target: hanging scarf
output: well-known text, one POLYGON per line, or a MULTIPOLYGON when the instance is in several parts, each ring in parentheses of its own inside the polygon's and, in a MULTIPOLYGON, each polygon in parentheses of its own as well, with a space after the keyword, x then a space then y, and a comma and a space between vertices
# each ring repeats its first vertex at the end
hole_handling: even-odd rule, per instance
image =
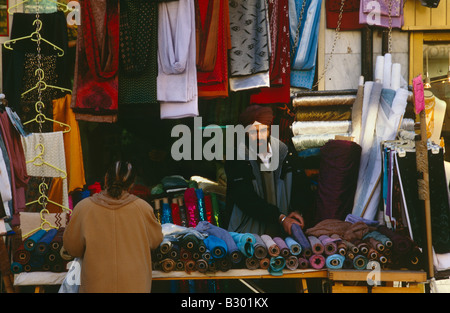
POLYGON ((291 86, 311 89, 313 84, 315 72, 317 50, 318 44, 320 14, 322 1, 316 0, 306 0, 303 16, 301 16, 301 9, 302 5, 301 1, 289 0, 289 13, 291 41, 291 47, 293 47, 293 55, 291 55, 291 86), (301 17, 301 21, 297 45, 295 47, 295 40, 300 16, 301 17))
POLYGON ((196 15, 195 13, 196 21, 196 46, 197 56, 196 58, 198 71, 208 72, 213 70, 215 66, 217 54, 218 35, 219 25, 220 4, 221 4, 220 0, 214 0, 208 1, 196 0, 195 3, 196 15), (201 14, 200 5, 204 6, 206 2, 207 4, 206 16, 204 19, 204 14, 201 14))

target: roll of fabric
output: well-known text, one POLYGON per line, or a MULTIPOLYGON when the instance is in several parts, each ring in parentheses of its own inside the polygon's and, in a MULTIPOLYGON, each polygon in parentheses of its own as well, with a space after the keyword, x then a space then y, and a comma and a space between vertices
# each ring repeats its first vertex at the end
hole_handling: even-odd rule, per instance
POLYGON ((45 261, 43 256, 32 253, 30 259, 30 260, 28 264, 29 265, 32 267, 32 270, 40 270, 43 265, 45 261))
POLYGON ((334 134, 330 134, 312 135, 305 135, 293 136, 291 140, 296 150, 297 151, 301 151, 306 149, 322 147, 328 142, 334 140, 336 136, 342 136, 347 137, 350 135, 347 133, 338 133, 334 134))
POLYGON ((163 202, 162 206, 161 223, 162 224, 169 223, 173 223, 172 212, 171 208, 169 203, 163 202))
POLYGON ((345 257, 339 254, 332 254, 334 255, 329 255, 326 259, 326 267, 332 269, 340 269, 343 267, 345 259, 345 257))
POLYGON ((51 243, 58 231, 57 229, 52 228, 47 231, 45 235, 41 238, 39 240, 36 245, 34 252, 40 255, 45 255, 50 248, 51 243))
POLYGON ((18 274, 24 271, 23 266, 23 265, 17 262, 13 262, 11 265, 11 272, 14 274, 18 274))
POLYGON ((316 254, 323 254, 324 252, 324 246, 320 240, 317 237, 313 236, 308 236, 308 239, 311 245, 313 253, 316 254))
POLYGON ((368 258, 363 255, 357 255, 353 260, 353 265, 355 269, 360 270, 366 269, 366 267, 368 263, 368 258))
POLYGON ((190 259, 190 260, 185 261, 185 272, 189 274, 193 271, 195 270, 196 264, 194 260, 190 259))
POLYGON ((369 260, 374 260, 378 259, 379 254, 375 248, 371 247, 369 247, 369 252, 368 250, 367 256, 369 260))
POLYGON ((196 227, 200 220, 197 197, 195 188, 189 188, 185 190, 184 197, 184 202, 188 224, 188 227, 196 227))
POLYGON ((248 233, 242 233, 230 232, 230 234, 235 242, 238 248, 245 257, 249 258, 253 256, 254 254, 254 244, 256 241, 255 237, 252 234, 248 233))
POLYGON ((208 262, 210 262, 212 259, 212 255, 210 251, 208 250, 206 250, 201 256, 202 259, 208 262))
POLYGON ((202 273, 206 273, 208 269, 208 263, 207 261, 203 259, 200 259, 195 262, 195 269, 200 272, 202 273))
POLYGON ((22 244, 14 253, 13 257, 13 261, 23 265, 28 263, 30 259, 31 255, 31 252, 24 249, 24 244, 22 244))
POLYGON ((179 259, 180 255, 180 246, 179 248, 178 244, 172 244, 172 246, 169 252, 170 259, 171 258, 175 260, 179 259))
POLYGON ((26 272, 31 272, 32 270, 32 268, 30 264, 25 264, 23 267, 23 271, 26 272))
POLYGON ((264 242, 259 235, 255 234, 252 235, 254 236, 256 241, 254 245, 254 257, 255 257, 260 260, 266 257, 268 253, 267 248, 264 242))
POLYGON ((382 245, 389 248, 393 246, 391 239, 377 231, 372 231, 368 233, 362 238, 363 240, 367 238, 373 238, 380 242, 381 242, 382 245))
POLYGON ((357 185, 360 162, 361 150, 361 146, 353 141, 341 140, 329 140, 321 149, 320 155, 319 182, 317 190, 317 220, 320 221, 327 219, 335 219, 344 220, 347 215, 352 212, 354 199, 357 185))
POLYGON ((203 240, 205 241, 203 241, 207 248, 211 253, 211 255, 214 259, 218 259, 222 258, 226 256, 228 252, 226 242, 223 240, 213 235, 209 235, 208 237, 203 240))
POLYGON ((294 270, 298 268, 299 264, 298 258, 295 256, 291 255, 286 258, 286 268, 288 268, 290 270, 294 270))
POLYGON ((282 271, 284 268, 286 264, 286 259, 281 256, 274 256, 276 257, 271 257, 270 260, 269 269, 268 269, 270 274, 276 276, 280 276, 282 275, 282 271))
POLYGON ((259 261, 259 265, 261 269, 268 269, 270 265, 270 259, 268 258, 264 258, 260 260, 259 261))
POLYGON ((306 258, 300 257, 298 259, 298 268, 303 269, 305 269, 309 267, 309 262, 306 258))
POLYGON ((56 263, 51 265, 50 267, 50 271, 53 272, 58 273, 63 272, 65 271, 67 267, 67 262, 65 261, 61 261, 63 262, 56 262, 56 263))
POLYGON ((290 250, 290 252, 292 255, 297 256, 302 252, 302 248, 300 244, 291 237, 289 236, 285 238, 285 241, 290 250))
POLYGON ((187 261, 192 258, 192 256, 191 252, 182 247, 180 250, 180 259, 186 262, 187 261))
POLYGON ((61 262, 62 260, 59 254, 55 251, 49 251, 45 256, 45 260, 50 264, 52 264, 56 262, 61 262))
POLYGON ((58 230, 57 234, 56 234, 51 243, 50 247, 52 250, 59 251, 63 243, 63 236, 65 229, 65 227, 59 227, 58 230))
POLYGON ((205 194, 204 197, 204 204, 205 208, 206 220, 212 224, 214 224, 214 218, 212 206, 212 202, 211 195, 207 194, 205 194))
POLYGON ((201 254, 206 252, 207 248, 205 244, 204 245, 204 240, 200 240, 199 243, 198 250, 201 254))
POLYGON ((346 269, 352 269, 354 268, 353 261, 353 260, 346 257, 343 263, 343 267, 341 268, 346 269))
POLYGON ((188 250, 193 251, 197 251, 199 247, 200 243, 201 240, 196 236, 193 234, 187 233, 179 240, 181 247, 182 247, 188 250))
POLYGON ((214 273, 215 273, 219 270, 217 264, 217 262, 213 260, 214 261, 208 262, 208 271, 214 273))
POLYGON ((322 235, 317 238, 322 242, 322 243, 324 246, 324 253, 329 256, 335 254, 337 251, 337 245, 335 241, 335 240, 330 237, 325 235, 322 235))
POLYGON ((293 136, 303 135, 324 134, 332 134, 347 133, 351 131, 351 121, 294 121, 291 127, 293 136))
POLYGON ((342 242, 346 244, 347 248, 347 250, 353 252, 351 253, 357 254, 359 252, 359 248, 351 242, 346 240, 342 240, 342 242))
POLYGON ((317 254, 313 254, 309 259, 309 262, 312 268, 317 269, 321 269, 325 266, 326 262, 325 256, 317 254))
POLYGON ((183 261, 179 260, 180 261, 176 261, 176 264, 175 269, 178 271, 184 271, 185 267, 185 263, 183 261))
POLYGON ((396 233, 388 228, 384 225, 380 225, 377 229, 377 231, 389 238, 390 238, 393 244, 392 246, 393 248, 393 254, 400 255, 409 253, 413 247, 413 243, 411 239, 403 235, 396 233))
POLYGON ((312 255, 312 248, 309 242, 300 226, 296 224, 293 224, 291 228, 292 233, 292 237, 301 245, 304 256, 308 258, 312 255))
POLYGON ((218 201, 217 196, 214 192, 210 194, 211 198, 211 202, 213 215, 213 220, 212 224, 216 226, 220 227, 221 223, 220 222, 219 216, 220 212, 219 205, 218 201))
POLYGON ((232 268, 233 261, 227 258, 223 258, 218 262, 220 271, 225 272, 226 272, 232 268))
POLYGON ((254 270, 259 268, 260 264, 259 260, 254 257, 250 257, 245 259, 245 264, 247 269, 254 270))
POLYGON ((220 227, 213 225, 206 221, 202 221, 198 223, 195 229, 200 232, 205 233, 209 235, 213 235, 225 241, 227 245, 228 254, 230 257, 230 261, 235 264, 239 263, 242 259, 242 255, 230 233, 226 230, 220 227))
POLYGON ((177 200, 175 199, 173 199, 171 204, 171 208, 172 222, 177 225, 182 225, 181 215, 180 212, 180 208, 177 200))
POLYGON ((369 250, 369 245, 365 242, 361 240, 355 240, 354 243, 361 254, 366 255, 368 255, 367 254, 369 250))
POLYGON ((172 241, 166 238, 164 238, 159 247, 159 251, 163 254, 168 254, 171 249, 173 244, 172 241))
POLYGON ((370 246, 371 246, 377 250, 377 251, 382 252, 385 250, 385 246, 379 241, 373 237, 368 237, 366 240, 370 246))
POLYGON ((279 248, 280 250, 280 255, 286 258, 290 255, 290 251, 289 248, 284 240, 280 237, 274 237, 273 240, 279 248))
POLYGON ((198 209, 200 221, 207 221, 207 219, 205 207, 204 194, 202 189, 198 188, 196 189, 195 190, 196 194, 198 203, 198 209))
POLYGON ((268 253, 271 257, 274 257, 279 256, 280 252, 280 249, 274 241, 271 236, 267 235, 268 234, 264 234, 262 235, 261 236, 261 240, 262 239, 267 249, 268 253))
POLYGON ((338 253, 344 256, 347 254, 347 250, 348 248, 345 242, 341 241, 337 243, 337 249, 338 253))
POLYGON ((33 251, 35 248, 38 241, 46 234, 46 230, 40 229, 35 233, 26 239, 25 238, 24 245, 25 250, 29 251, 33 251))
POLYGON ((174 270, 175 268, 176 263, 173 259, 167 258, 161 261, 161 267, 162 271, 168 273, 174 270))

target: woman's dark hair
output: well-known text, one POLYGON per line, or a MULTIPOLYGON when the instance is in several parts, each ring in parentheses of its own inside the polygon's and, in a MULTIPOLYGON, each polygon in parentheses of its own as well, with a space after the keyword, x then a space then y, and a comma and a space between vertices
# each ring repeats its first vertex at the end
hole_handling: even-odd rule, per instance
POLYGON ((122 194, 124 190, 128 190, 134 182, 136 177, 136 172, 133 168, 132 164, 128 162, 121 161, 117 161, 109 168, 106 174, 105 185, 106 192, 113 198, 119 198, 122 194))

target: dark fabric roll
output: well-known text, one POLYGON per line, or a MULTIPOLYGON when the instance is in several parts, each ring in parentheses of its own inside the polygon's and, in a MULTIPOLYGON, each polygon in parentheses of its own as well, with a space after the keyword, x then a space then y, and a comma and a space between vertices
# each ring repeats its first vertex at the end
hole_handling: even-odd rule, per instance
POLYGON ((413 243, 411 239, 410 238, 395 232, 391 230, 384 225, 380 225, 377 229, 380 233, 390 238, 393 244, 393 254, 397 255, 408 254, 411 250, 413 247, 413 243))
POLYGON ((292 224, 292 225, 291 229, 293 238, 301 245, 303 255, 308 258, 312 255, 312 248, 310 242, 309 242, 300 226, 297 224, 292 224))
POLYGON ((379 254, 375 248, 371 247, 369 247, 369 252, 368 250, 367 256, 369 260, 374 260, 378 259, 379 254))
POLYGON ((159 251, 163 254, 168 254, 172 247, 172 241, 165 239, 164 239, 159 246, 159 251))
POLYGON ((167 258, 161 261, 161 267, 162 271, 167 273, 173 271, 175 267, 175 263, 176 264, 174 260, 169 258, 167 258))
POLYGON ((192 253, 184 248, 181 248, 180 251, 180 259, 184 261, 187 261, 192 258, 192 253))
POLYGON ((61 262, 62 260, 60 254, 55 251, 50 250, 45 256, 45 260, 50 264, 57 262, 61 262))
POLYGON ((201 240, 193 234, 189 234, 189 233, 179 240, 180 245, 184 248, 191 251, 198 251, 199 245, 200 247, 200 242, 201 240))
POLYGON ((171 258, 175 260, 179 258, 180 252, 180 247, 176 244, 174 243, 171 248, 170 252, 168 254, 170 257, 171 258))
POLYGON ((24 271, 23 266, 23 265, 17 262, 13 262, 11 265, 11 272, 15 274, 18 274, 24 271))
POLYGON ((347 248, 347 250, 353 252, 351 253, 357 254, 359 252, 359 248, 356 245, 351 242, 346 240, 342 240, 342 242, 346 244, 347 248))
POLYGON ((66 261, 62 261, 51 265, 50 270, 51 271, 57 273, 65 271, 67 263, 66 261))
POLYGON ((324 246, 320 240, 317 237, 313 236, 308 236, 308 239, 311 245, 313 253, 316 254, 323 254, 324 250, 324 246))
POLYGON ((298 267, 301 269, 307 269, 309 267, 309 263, 308 259, 301 257, 299 257, 298 260, 298 267))
POLYGON ((353 260, 353 265, 355 269, 362 270, 366 269, 366 267, 368 263, 368 258, 363 255, 357 255, 353 260))
POLYGON ((319 180, 317 192, 317 214, 316 223, 326 219, 335 219, 344 220, 346 216, 352 212, 355 193, 358 176, 361 153, 361 146, 352 141, 342 140, 330 140, 321 148, 320 153, 321 160, 319 171, 319 180))
POLYGON ((293 255, 286 257, 286 268, 288 268, 290 270, 294 270, 298 268, 299 262, 298 258, 295 256, 291 256, 293 255))
POLYGON ((290 255, 290 251, 289 248, 284 240, 280 237, 274 237, 273 240, 279 248, 280 250, 280 255, 286 258, 290 255))
POLYGON ((208 269, 208 264, 206 260, 200 259, 195 262, 195 269, 200 272, 202 273, 206 273, 208 269))
POLYGON ((53 228, 48 230, 46 234, 41 238, 39 240, 36 245, 34 253, 36 253, 40 255, 45 255, 50 248, 51 243, 59 230, 53 228))
POLYGON ((41 268, 45 261, 43 256, 32 253, 30 260, 28 264, 32 267, 32 270, 37 270, 41 268))
POLYGON ((40 230, 39 230, 35 233, 26 239, 25 238, 24 244, 24 248, 28 251, 32 251, 34 250, 37 243, 46 233, 46 231, 42 229, 40 230))
POLYGON ((176 261, 175 269, 178 271, 184 271, 185 265, 183 261, 179 260, 180 261, 176 261))
POLYGON ((230 258, 223 258, 219 260, 218 259, 218 263, 220 271, 225 272, 226 272, 232 268, 232 264, 233 264, 231 260, 228 259, 230 258))
POLYGON ((201 259, 205 260, 205 261, 209 262, 212 258, 211 252, 208 250, 207 250, 202 254, 201 255, 201 259))
POLYGON ((50 245, 50 247, 52 250, 59 251, 63 244, 63 237, 65 229, 66 228, 62 227, 58 229, 57 233, 53 239, 50 245))
POLYGON ((247 269, 252 270, 258 269, 260 265, 260 261, 254 257, 250 257, 252 258, 246 258, 245 260, 245 264, 247 269))
POLYGON ((255 234, 252 235, 254 236, 256 241, 254 245, 254 257, 255 257, 260 260, 265 258, 267 256, 268 252, 266 247, 263 241, 259 235, 255 234))
POLYGON ((185 272, 189 274, 190 273, 195 270, 195 268, 196 264, 194 260, 190 259, 190 260, 185 261, 185 272))
POLYGON ((267 258, 264 258, 260 260, 260 264, 259 265, 261 269, 268 269, 270 265, 270 259, 266 257, 267 258))
POLYGON ((367 240, 368 244, 377 250, 377 251, 382 252, 385 250, 385 246, 379 241, 372 237, 368 237, 367 240))
POLYGON ((364 255, 368 255, 367 254, 369 250, 369 245, 365 242, 361 240, 357 240, 353 241, 353 243, 357 248, 358 252, 364 255))
POLYGON ((343 263, 343 264, 342 268, 345 269, 352 269, 354 268, 353 261, 353 260, 346 257, 343 263))
POLYGON ((22 244, 14 253, 13 257, 13 261, 23 265, 28 263, 30 259, 31 255, 31 252, 24 249, 24 245, 22 244))

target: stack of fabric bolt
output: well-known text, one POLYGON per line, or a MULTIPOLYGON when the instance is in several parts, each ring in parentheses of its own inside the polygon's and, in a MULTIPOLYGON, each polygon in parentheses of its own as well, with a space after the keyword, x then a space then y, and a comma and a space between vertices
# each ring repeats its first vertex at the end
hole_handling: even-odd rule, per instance
POLYGON ((63 238, 64 228, 54 229, 53 228, 48 230, 41 229, 24 240, 21 246, 17 249, 13 255, 13 261, 11 265, 11 270, 14 274, 18 274, 22 272, 47 271, 54 272, 62 272, 67 271, 67 263, 73 259, 63 248, 63 238))

